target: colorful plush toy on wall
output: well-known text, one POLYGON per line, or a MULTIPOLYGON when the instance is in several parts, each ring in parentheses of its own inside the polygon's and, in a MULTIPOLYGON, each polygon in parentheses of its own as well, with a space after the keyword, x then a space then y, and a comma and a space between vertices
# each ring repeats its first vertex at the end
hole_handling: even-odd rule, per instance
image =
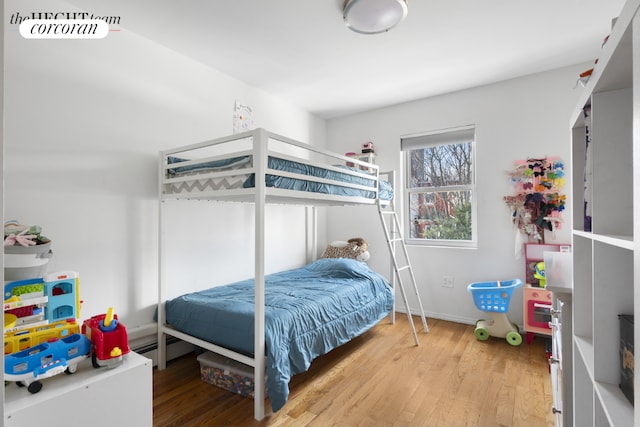
POLYGON ((367 242, 361 238, 352 238, 347 241, 332 241, 327 247, 321 258, 346 258, 355 259, 364 262, 369 261, 370 255, 367 242))
POLYGON ((525 236, 530 241, 535 241, 539 243, 545 243, 545 231, 550 231, 555 239, 555 233, 562 225, 562 213, 565 207, 566 197, 561 191, 564 185, 564 163, 558 158, 530 158, 516 162, 516 166, 509 174, 515 189, 515 195, 504 196, 504 200, 512 212, 512 221, 519 233, 516 239, 516 248, 521 247, 521 241, 525 236))

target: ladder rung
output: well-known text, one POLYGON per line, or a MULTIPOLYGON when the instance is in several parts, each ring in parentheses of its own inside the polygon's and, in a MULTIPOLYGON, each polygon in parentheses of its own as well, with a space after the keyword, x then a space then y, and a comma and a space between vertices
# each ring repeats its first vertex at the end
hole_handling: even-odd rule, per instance
POLYGON ((399 272, 410 268, 410 266, 408 265, 405 266, 397 268, 398 273, 399 272))
POLYGON ((389 240, 391 242, 395 242, 404 240, 401 238, 403 237, 398 237, 400 238, 393 238, 389 240))
POLYGON ((381 211, 382 214, 395 214, 395 211, 381 211))

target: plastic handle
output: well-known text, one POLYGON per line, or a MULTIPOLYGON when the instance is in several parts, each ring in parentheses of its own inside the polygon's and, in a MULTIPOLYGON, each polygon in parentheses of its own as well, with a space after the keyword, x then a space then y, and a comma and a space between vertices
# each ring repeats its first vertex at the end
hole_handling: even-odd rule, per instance
POLYGON ((534 303, 534 307, 537 308, 549 309, 550 310, 552 309, 552 305, 546 304, 534 303))
POLYGON ((106 314, 103 325, 108 328, 110 327, 113 320, 113 308, 111 307, 109 307, 106 314))

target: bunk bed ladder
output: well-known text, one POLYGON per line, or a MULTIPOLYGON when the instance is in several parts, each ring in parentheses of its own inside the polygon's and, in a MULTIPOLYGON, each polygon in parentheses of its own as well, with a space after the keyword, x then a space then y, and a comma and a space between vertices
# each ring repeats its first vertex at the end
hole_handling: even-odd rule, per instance
POLYGON ((409 323, 411 327, 414 339, 416 345, 419 345, 418 337, 415 328, 404 285, 403 276, 410 279, 418 304, 424 332, 428 333, 428 327, 414 274, 411 265, 406 244, 402 235, 399 220, 392 202, 385 208, 378 199, 378 210, 392 262, 392 266, 397 280, 405 306, 409 323), (396 243, 400 243, 402 249, 400 258, 396 248, 396 243), (391 217, 388 220, 384 217, 391 217))

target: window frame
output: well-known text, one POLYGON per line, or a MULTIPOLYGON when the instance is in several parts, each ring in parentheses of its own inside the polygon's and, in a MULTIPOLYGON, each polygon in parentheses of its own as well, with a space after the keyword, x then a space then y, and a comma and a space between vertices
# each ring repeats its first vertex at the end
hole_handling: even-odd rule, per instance
POLYGON ((404 238, 407 245, 439 247, 477 248, 477 214, 476 161, 476 125, 471 125, 462 126, 403 136, 401 138, 401 146, 402 164, 404 171, 402 179, 404 218, 404 238), (439 239, 430 239, 411 237, 411 229, 413 222, 411 216, 411 198, 413 194, 428 193, 454 192, 458 191, 471 191, 471 240, 439 239), (461 144, 467 142, 471 142, 471 175, 472 183, 463 185, 427 187, 409 187, 412 181, 411 172, 411 152, 417 149, 444 145, 461 144), (471 140, 465 139, 470 134, 474 135, 471 140))

